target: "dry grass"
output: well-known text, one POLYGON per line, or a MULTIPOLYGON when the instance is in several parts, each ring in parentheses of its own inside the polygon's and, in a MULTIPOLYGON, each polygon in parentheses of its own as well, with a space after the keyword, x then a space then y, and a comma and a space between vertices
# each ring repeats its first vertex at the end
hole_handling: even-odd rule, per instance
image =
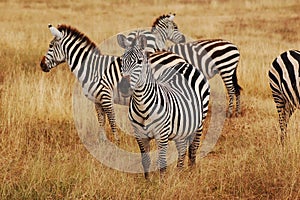
MULTIPOLYGON (((40 1, 17 1, 0 2, 1 22, 0 37, 0 95, 1 106, 0 121, 0 166, 0 199, 183 199, 300 199, 300 146, 298 112, 292 117, 288 131, 291 136, 287 146, 283 150, 277 143, 277 115, 268 84, 267 73, 270 63, 280 53, 288 49, 296 49, 300 47, 299 20, 298 12, 300 7, 297 0, 284 1, 212 0, 194 1, 196 0, 158 1, 126 1, 122 0, 106 1, 40 1), (158 172, 151 173, 151 182, 145 181, 142 174, 133 174, 121 172, 111 169, 100 163, 88 152, 77 134, 72 113, 72 95, 75 79, 65 64, 47 74, 42 72, 39 66, 40 59, 46 51, 51 37, 46 24, 67 23, 86 33, 94 41, 98 43, 119 32, 133 28, 150 26, 155 17, 170 12, 177 12, 176 21, 182 31, 193 38, 225 38, 237 44, 241 52, 241 59, 237 74, 242 88, 243 116, 239 118, 226 119, 221 136, 212 153, 199 160, 195 169, 188 169, 178 172, 174 164, 169 167, 164 182, 160 182, 158 172)), ((136 144, 129 138, 128 147, 136 149, 136 144)))

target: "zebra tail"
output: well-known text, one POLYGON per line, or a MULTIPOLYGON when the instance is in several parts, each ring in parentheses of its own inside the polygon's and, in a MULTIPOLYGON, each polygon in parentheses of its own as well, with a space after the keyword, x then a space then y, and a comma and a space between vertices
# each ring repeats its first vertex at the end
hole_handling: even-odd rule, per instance
POLYGON ((233 80, 233 85, 235 89, 235 93, 236 95, 240 95, 240 90, 241 92, 242 88, 239 84, 238 86, 238 81, 236 71, 237 71, 235 68, 233 75, 232 82, 233 80))

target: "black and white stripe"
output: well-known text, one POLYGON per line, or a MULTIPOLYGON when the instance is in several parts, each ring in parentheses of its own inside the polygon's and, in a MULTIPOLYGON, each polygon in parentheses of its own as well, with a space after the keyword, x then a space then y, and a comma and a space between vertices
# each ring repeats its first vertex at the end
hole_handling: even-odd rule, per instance
MULTIPOLYGON (((149 149, 150 151, 149 143, 151 139, 155 139, 158 143, 158 161, 161 172, 165 171, 167 165, 166 160, 166 153, 168 144, 168 140, 174 140, 178 151, 178 159, 177 166, 182 167, 186 153, 186 149, 189 144, 189 159, 190 165, 195 164, 196 154, 196 150, 198 149, 203 126, 203 122, 206 117, 208 109, 210 89, 208 82, 204 75, 198 69, 194 67, 179 56, 170 52, 157 52, 148 54, 143 50, 147 45, 147 39, 143 35, 136 38, 138 40, 132 48, 128 48, 122 58, 122 74, 124 79, 129 80, 133 93, 129 107, 129 118, 135 130, 135 136, 139 146, 142 156, 142 162, 145 174, 147 179, 150 165, 149 149)), ((121 37, 118 41, 122 41, 121 37)))
MULTIPOLYGON (((74 28, 66 25, 61 25, 56 28, 50 25, 49 26, 50 30, 55 37, 50 43, 48 51, 41 61, 41 67, 43 71, 48 72, 53 68, 63 62, 67 62, 72 72, 81 84, 84 95, 95 103, 95 108, 97 112, 98 120, 102 127, 105 123, 105 113, 108 117, 111 128, 116 140, 118 140, 116 132, 116 128, 115 115, 113 107, 113 90, 121 78, 120 67, 120 58, 114 56, 102 55, 96 45, 87 37, 85 35, 74 28)), ((129 102, 124 102, 125 106, 129 102)))
POLYGON ((236 114, 239 115, 240 113, 240 92, 241 88, 238 84, 238 81, 236 73, 240 55, 238 48, 230 42, 224 40, 218 39, 212 40, 203 40, 185 43, 186 44, 175 44, 168 48, 168 52, 169 51, 176 53, 184 58, 193 65, 198 67, 204 74, 207 79, 211 79, 215 75, 219 73, 227 89, 229 97, 228 109, 227 114, 228 117, 232 116, 233 112, 233 106, 234 96, 236 99, 236 114))
MULTIPOLYGON (((233 115, 234 96, 236 99, 236 115, 239 115, 241 111, 240 104, 240 92, 241 88, 238 84, 237 74, 237 68, 240 56, 238 48, 233 44, 231 42, 220 39, 214 39, 210 40, 201 40, 192 42, 182 43, 182 41, 176 40, 173 45, 166 49, 181 56, 185 59, 191 64, 199 68, 203 72, 207 79, 211 79, 215 75, 219 73, 226 87, 229 97, 227 116, 229 117, 233 115)), ((157 46, 163 46, 155 44, 158 42, 166 42, 166 40, 157 40, 155 36, 152 32, 146 31, 133 31, 126 36, 128 41, 127 47, 135 44, 131 44, 134 38, 142 34, 146 36, 148 43, 147 48, 155 50, 162 50, 167 48, 160 48, 157 46)))
POLYGON ((288 122, 290 118, 295 110, 300 108, 300 68, 299 70, 300 64, 300 51, 295 50, 291 50, 285 52, 280 55, 273 61, 270 69, 268 74, 269 76, 269 81, 274 101, 275 102, 279 117, 279 123, 281 131, 280 139, 282 144, 284 143, 284 139, 286 136, 286 131, 288 122))
POLYGON ((147 44, 147 51, 163 50, 167 49, 166 43, 167 41, 168 40, 176 44, 179 43, 185 42, 186 40, 185 36, 180 32, 177 25, 174 21, 175 14, 168 14, 166 15, 162 15, 155 20, 151 28, 151 30, 147 30, 141 29, 133 31, 132 32, 128 34, 127 39, 129 43, 125 45, 127 46, 125 47, 129 47, 130 45, 138 35, 145 35, 147 39, 148 43, 147 44))

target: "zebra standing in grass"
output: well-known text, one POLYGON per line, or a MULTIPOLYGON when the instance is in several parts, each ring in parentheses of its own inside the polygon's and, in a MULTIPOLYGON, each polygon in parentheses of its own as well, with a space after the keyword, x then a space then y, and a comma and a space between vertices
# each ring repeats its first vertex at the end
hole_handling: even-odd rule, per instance
POLYGON ((103 127, 105 123, 105 117, 104 113, 106 113, 108 117, 112 131, 117 141, 115 117, 112 101, 113 101, 112 92, 114 87, 119 81, 121 76, 120 71, 120 59, 114 56, 102 55, 96 45, 87 37, 76 29, 66 25, 60 25, 56 28, 49 24, 49 28, 54 37, 54 38, 50 43, 48 51, 42 59, 40 66, 44 72, 48 72, 53 68, 60 64, 60 63, 67 62, 70 68, 70 69, 81 84, 85 96, 94 102, 99 124, 103 127))
POLYGON ((270 69, 268 74, 269 76, 269 81, 272 92, 273 98, 276 105, 277 111, 279 115, 279 123, 281 131, 280 139, 282 144, 284 143, 284 139, 286 136, 286 130, 289 119, 295 110, 300 108, 300 68, 299 70, 300 64, 300 51, 295 50, 291 50, 283 53, 279 56, 273 61, 270 69))
MULTIPOLYGON (((236 99, 236 115, 240 115, 241 110, 240 107, 240 92, 241 88, 238 84, 238 81, 236 73, 240 55, 238 48, 233 44, 227 41, 220 39, 214 39, 210 40, 202 40, 191 42, 183 43, 184 41, 177 40, 175 45, 170 46, 167 50, 177 54, 185 58, 188 62, 197 67, 203 72, 207 79, 211 79, 215 74, 219 73, 226 87, 229 97, 227 116, 231 117, 233 113, 233 108, 234 96, 236 99)), ((128 34, 127 38, 128 42, 126 43, 127 47, 135 44, 131 44, 135 37, 142 34, 145 35, 148 41, 148 46, 146 47, 156 50, 162 50, 166 49, 165 44, 166 40, 163 38, 157 37, 157 28, 155 28, 158 24, 162 27, 166 26, 170 26, 171 23, 169 18, 165 16, 161 16, 153 23, 152 31, 148 31, 144 30, 134 31, 128 34)), ((173 21, 175 14, 169 15, 173 21)), ((176 26, 177 30, 179 28, 176 26)))
MULTIPOLYGON (((199 146, 203 126, 203 122, 207 114, 209 100, 210 88, 207 80, 201 72, 183 59, 177 55, 170 52, 158 52, 148 55, 144 50, 147 45, 147 41, 146 36, 142 35, 136 38, 135 46, 128 48, 122 57, 122 62, 121 71, 124 79, 129 80, 133 93, 129 107, 129 118, 135 130, 135 136, 141 152, 145 178, 147 179, 150 165, 150 159, 149 155, 150 147, 149 141, 154 138, 158 143, 158 161, 161 173, 166 170, 166 153, 168 144, 168 140, 174 140, 178 151, 178 159, 177 166, 182 168, 186 152, 187 146, 189 142, 189 164, 194 166, 196 157, 196 152, 199 146)), ((124 43, 126 38, 123 36, 118 40, 121 47, 127 46, 124 43)))
MULTIPOLYGON (((116 140, 119 141, 116 134, 117 128, 116 129, 115 113, 113 107, 113 90, 121 80, 120 65, 120 58, 118 57, 106 55, 102 55, 96 45, 86 36, 75 28, 65 25, 60 25, 56 28, 49 24, 49 28, 54 38, 50 43, 48 51, 42 59, 40 66, 44 72, 48 72, 53 68, 60 64, 60 63, 67 62, 71 70, 81 84, 84 94, 95 103, 95 108, 100 126, 104 127, 105 121, 105 114, 107 115, 111 128, 116 140)), ((179 32, 171 27, 166 27, 165 32, 179 32)), ((127 105, 125 99, 123 103, 127 105)))

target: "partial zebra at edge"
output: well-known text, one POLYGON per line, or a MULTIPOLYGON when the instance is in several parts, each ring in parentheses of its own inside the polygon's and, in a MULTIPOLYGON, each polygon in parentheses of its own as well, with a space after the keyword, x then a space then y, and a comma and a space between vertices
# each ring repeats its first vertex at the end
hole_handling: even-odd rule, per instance
POLYGON ((300 51, 296 50, 291 50, 281 53, 272 63, 269 72, 268 72, 270 88, 271 88, 273 98, 275 103, 279 118, 279 124, 281 132, 280 137, 280 141, 283 146, 284 141, 287 136, 287 126, 290 118, 296 109, 300 109, 300 68, 299 70, 300 62, 300 51))

